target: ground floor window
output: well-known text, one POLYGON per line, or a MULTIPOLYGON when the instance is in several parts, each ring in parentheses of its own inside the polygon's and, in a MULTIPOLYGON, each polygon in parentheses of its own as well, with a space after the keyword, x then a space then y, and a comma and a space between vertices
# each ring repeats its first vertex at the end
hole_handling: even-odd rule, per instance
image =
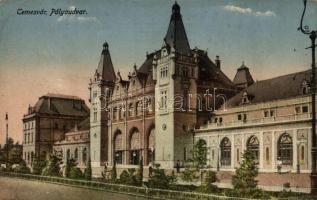
POLYGON ((221 165, 226 166, 231 165, 231 144, 230 140, 226 137, 221 141, 220 147, 221 151, 221 160, 220 158, 221 165))
POLYGON ((131 150, 130 153, 130 164, 134 165, 138 165, 139 164, 140 156, 140 150, 131 150))
POLYGON ((292 165, 293 161, 293 146, 292 139, 290 135, 286 133, 285 133, 279 138, 278 143, 278 156, 279 162, 280 160, 283 165, 292 165))
POLYGON ((123 164, 123 151, 116 151, 115 154, 115 158, 116 164, 123 164))

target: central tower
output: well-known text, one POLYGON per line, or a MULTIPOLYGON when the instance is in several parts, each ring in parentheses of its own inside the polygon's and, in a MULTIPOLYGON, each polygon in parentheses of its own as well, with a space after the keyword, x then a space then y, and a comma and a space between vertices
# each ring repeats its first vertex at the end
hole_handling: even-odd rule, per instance
POLYGON ((192 148, 193 141, 193 137, 189 132, 196 122, 196 102, 195 98, 190 98, 195 96, 197 88, 196 82, 197 78, 197 63, 195 59, 195 53, 191 51, 183 23, 179 5, 175 3, 172 8, 172 14, 168 28, 160 53, 154 56, 153 65, 153 76, 156 81, 155 90, 155 103, 156 146, 155 157, 157 163, 161 164, 162 168, 172 169, 177 161, 184 162, 189 158, 189 154, 192 148))

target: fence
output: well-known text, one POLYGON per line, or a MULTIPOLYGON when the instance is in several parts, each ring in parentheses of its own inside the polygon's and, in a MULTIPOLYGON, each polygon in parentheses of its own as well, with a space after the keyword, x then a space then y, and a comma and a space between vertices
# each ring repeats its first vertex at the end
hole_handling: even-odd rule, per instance
POLYGON ((71 179, 59 177, 43 176, 37 175, 16 173, 10 172, 0 172, 0 176, 18 178, 30 180, 34 180, 65 185, 86 188, 111 192, 131 195, 143 197, 150 199, 175 200, 246 200, 245 198, 241 198, 221 196, 210 194, 206 194, 191 192, 184 192, 169 190, 165 190, 149 188, 124 185, 107 183, 94 181, 80 180, 71 179))

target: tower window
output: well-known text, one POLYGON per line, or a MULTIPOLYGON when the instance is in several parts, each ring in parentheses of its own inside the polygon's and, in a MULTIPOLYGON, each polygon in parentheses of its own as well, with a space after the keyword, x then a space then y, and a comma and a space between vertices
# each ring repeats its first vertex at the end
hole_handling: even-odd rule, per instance
POLYGON ((309 112, 308 111, 308 106, 303 106, 302 108, 302 112, 305 113, 309 112))
POLYGON ((163 90, 165 91, 161 91, 161 109, 167 109, 167 90, 163 90))
POLYGON ((168 66, 163 66, 163 68, 162 66, 160 70, 161 78, 163 78, 167 77, 168 73, 168 66))

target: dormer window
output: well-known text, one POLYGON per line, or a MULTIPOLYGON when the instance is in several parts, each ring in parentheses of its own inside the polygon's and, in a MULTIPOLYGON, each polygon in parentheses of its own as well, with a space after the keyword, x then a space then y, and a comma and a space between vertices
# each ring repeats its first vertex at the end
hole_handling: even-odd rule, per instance
POLYGON ((245 104, 250 102, 249 97, 247 93, 248 92, 244 92, 242 96, 242 104, 245 104))
POLYGON ((301 87, 302 93, 303 94, 308 94, 309 92, 309 85, 305 79, 302 83, 301 87))

